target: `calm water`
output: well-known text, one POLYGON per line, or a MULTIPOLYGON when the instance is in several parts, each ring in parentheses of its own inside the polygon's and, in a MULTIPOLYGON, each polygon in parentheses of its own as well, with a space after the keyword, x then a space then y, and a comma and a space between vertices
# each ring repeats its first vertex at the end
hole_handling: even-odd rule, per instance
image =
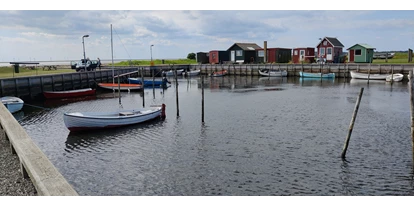
MULTIPOLYGON (((157 89, 145 89, 145 105, 166 103, 167 107, 167 118, 163 121, 157 120, 144 124, 114 129, 77 134, 69 133, 64 124, 62 113, 66 111, 103 111, 119 108, 119 99, 110 92, 100 92, 96 98, 83 99, 69 102, 56 101, 40 103, 30 103, 51 109, 45 110, 25 106, 24 111, 16 116, 32 138, 80 195, 296 195, 414 195, 410 125, 410 111, 409 94, 406 82, 391 85, 384 82, 348 81, 340 80, 302 80, 298 78, 275 78, 271 79, 254 77, 222 77, 205 79, 205 124, 201 123, 201 87, 199 79, 179 79, 179 101, 180 117, 177 117, 175 85, 164 91, 157 89), (360 87, 365 88, 347 154, 347 162, 343 162, 340 157, 360 87)), ((122 108, 142 107, 142 96, 139 92, 122 93, 122 108)))

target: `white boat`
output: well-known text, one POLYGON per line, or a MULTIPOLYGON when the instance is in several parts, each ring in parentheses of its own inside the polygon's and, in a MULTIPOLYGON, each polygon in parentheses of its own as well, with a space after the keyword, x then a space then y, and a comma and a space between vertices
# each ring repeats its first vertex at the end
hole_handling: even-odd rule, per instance
POLYGON ((9 113, 14 113, 21 110, 24 104, 24 101, 21 99, 17 97, 6 96, 1 98, 1 101, 6 108, 11 112, 9 113))
POLYGON ((200 74, 201 70, 193 70, 191 71, 183 72, 183 75, 186 76, 196 76, 200 74))
POLYGON ((258 70, 258 71, 261 76, 272 77, 286 77, 287 75, 287 71, 283 70, 284 71, 280 70, 270 70, 270 75, 269 73, 269 69, 265 69, 263 70, 258 70))
POLYGON ((115 111, 109 112, 80 112, 64 113, 64 122, 66 127, 71 131, 78 131, 95 129, 110 128, 118 127, 140 123, 161 117, 162 114, 165 114, 165 105, 160 106, 153 106, 149 108, 127 110, 123 109, 115 111))
POLYGON ((397 74, 389 75, 387 76, 386 79, 387 82, 391 82, 391 78, 393 82, 399 82, 403 80, 404 75, 399 73, 395 73, 397 74))
POLYGON ((361 73, 353 71, 350 71, 350 74, 353 79, 368 79, 368 75, 369 76, 369 80, 385 80, 386 78, 389 74, 375 74, 361 73))
MULTIPOLYGON (((163 71, 162 74, 164 75, 165 74, 167 76, 174 76, 174 71, 176 70, 171 70, 169 71, 163 71)), ((184 70, 185 69, 180 69, 178 70, 177 71, 177 75, 182 75, 182 74, 184 70)))

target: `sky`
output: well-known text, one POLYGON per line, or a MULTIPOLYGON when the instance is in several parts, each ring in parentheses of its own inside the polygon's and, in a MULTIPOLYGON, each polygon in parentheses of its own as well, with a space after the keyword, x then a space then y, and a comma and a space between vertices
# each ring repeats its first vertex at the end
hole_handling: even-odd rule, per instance
POLYGON ((414 11, 394 7, 391 5, 405 6, 404 1, 397 0, 378 8, 371 4, 364 5, 361 1, 351 0, 334 4, 330 1, 299 1, 284 3, 277 1, 237 1, 237 4, 231 1, 186 1, 182 0, 170 1, 130 1, 120 0, 112 2, 99 1, 99 3, 74 0, 70 1, 21 1, 17 0, 2 6, 0 13, 0 62, 23 61, 39 61, 78 60, 83 58, 83 38, 86 57, 92 59, 111 60, 111 23, 112 25, 113 59, 150 59, 152 54, 153 59, 171 59, 186 58, 188 53, 207 52, 213 50, 226 50, 236 42, 255 43, 262 47, 266 40, 268 48, 277 47, 289 48, 304 47, 316 47, 322 37, 336 37, 345 46, 344 50, 358 43, 364 43, 375 47, 376 51, 407 50, 414 47, 414 11), (82 38, 85 34, 90 36, 82 38), (351 10, 355 8, 363 10, 351 10))

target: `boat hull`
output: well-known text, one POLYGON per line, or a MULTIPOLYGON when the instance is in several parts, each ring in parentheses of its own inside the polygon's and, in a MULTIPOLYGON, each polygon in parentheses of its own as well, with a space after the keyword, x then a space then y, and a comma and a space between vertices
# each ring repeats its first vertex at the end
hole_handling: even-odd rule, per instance
POLYGON ((357 79, 368 79, 368 75, 369 76, 369 80, 386 80, 386 77, 390 75, 388 74, 372 74, 362 73, 351 71, 350 70, 350 74, 352 78, 357 79))
MULTIPOLYGON (((165 75, 168 76, 174 76, 175 71, 173 70, 169 70, 171 71, 165 71, 161 73, 165 75)), ((177 71, 177 75, 182 75, 182 74, 184 70, 185 69, 180 69, 178 70, 177 71)))
POLYGON ((120 89, 122 91, 138 90, 142 89, 142 85, 138 84, 119 84, 119 85, 115 83, 114 84, 110 83, 98 83, 98 86, 104 89, 112 90, 116 90, 120 89))
POLYGON ((391 82, 391 80, 394 82, 399 82, 403 80, 404 75, 399 73, 391 75, 389 75, 386 77, 386 81, 389 82, 391 82))
MULTIPOLYGON (((162 80, 154 80, 156 81, 150 80, 145 80, 144 78, 144 87, 148 86, 152 86, 154 85, 159 87, 160 86, 164 83, 163 82, 162 80)), ((133 84, 142 84, 142 80, 139 78, 128 78, 128 81, 133 84)))
POLYGON ((270 75, 269 72, 258 70, 258 71, 261 76, 272 77, 286 77, 287 75, 287 71, 270 71, 270 75))
POLYGON ((309 73, 300 71, 300 73, 299 71, 300 77, 307 78, 335 78, 335 73, 309 73))
POLYGON ((193 71, 189 71, 184 73, 184 76, 198 76, 199 75, 201 71, 199 70, 195 70, 193 71))
POLYGON ((93 95, 97 92, 96 91, 95 89, 88 88, 86 89, 73 90, 65 91, 44 91, 43 94, 45 97, 45 98, 49 99, 68 98, 78 97, 85 96, 93 95))
POLYGON ((81 131, 93 129, 112 128, 119 127, 136 124, 148 121, 157 118, 161 117, 162 107, 152 107, 147 109, 125 110, 120 110, 112 112, 82 112, 64 113, 64 122, 66 127, 71 131, 81 131))
POLYGON ((226 75, 227 74, 227 70, 221 70, 223 71, 214 72, 210 75, 213 77, 221 77, 226 75))
POLYGON ((9 110, 10 113, 14 113, 19 111, 23 108, 24 102, 23 100, 17 97, 6 96, 1 98, 1 101, 5 107, 9 110))

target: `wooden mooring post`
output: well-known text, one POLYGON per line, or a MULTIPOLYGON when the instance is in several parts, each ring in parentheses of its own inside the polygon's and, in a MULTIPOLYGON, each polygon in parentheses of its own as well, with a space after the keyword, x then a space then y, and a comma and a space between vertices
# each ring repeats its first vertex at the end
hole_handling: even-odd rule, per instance
POLYGON ((144 83, 144 67, 142 67, 141 70, 141 77, 142 91, 143 108, 145 108, 145 98, 144 83))
POLYGON ((177 113, 177 117, 179 117, 179 101, 178 90, 178 86, 177 73, 177 69, 175 69, 174 72, 175 76, 176 90, 176 99, 177 113))
POLYGON ((350 139, 353 129, 354 123, 356 118, 360 103, 364 89, 365 88, 361 88, 360 91, 356 104, 354 110, 353 114, 349 128, 348 134, 342 151, 341 158, 344 159, 345 159, 346 153, 349 143, 350 139))
POLYGON ((201 82, 202 96, 202 100, 201 107, 202 105, 201 109, 202 107, 201 116, 201 120, 203 124, 204 122, 204 76, 201 76, 201 82))
POLYGON ((410 102, 411 120, 411 138, 412 146, 413 164, 413 168, 414 166, 414 102, 413 89, 414 91, 413 84, 413 70, 409 71, 409 77, 408 75, 409 82, 409 86, 410 102))
POLYGON ((369 64, 368 75, 367 85, 368 84, 369 84, 370 77, 371 65, 372 64, 369 64))

